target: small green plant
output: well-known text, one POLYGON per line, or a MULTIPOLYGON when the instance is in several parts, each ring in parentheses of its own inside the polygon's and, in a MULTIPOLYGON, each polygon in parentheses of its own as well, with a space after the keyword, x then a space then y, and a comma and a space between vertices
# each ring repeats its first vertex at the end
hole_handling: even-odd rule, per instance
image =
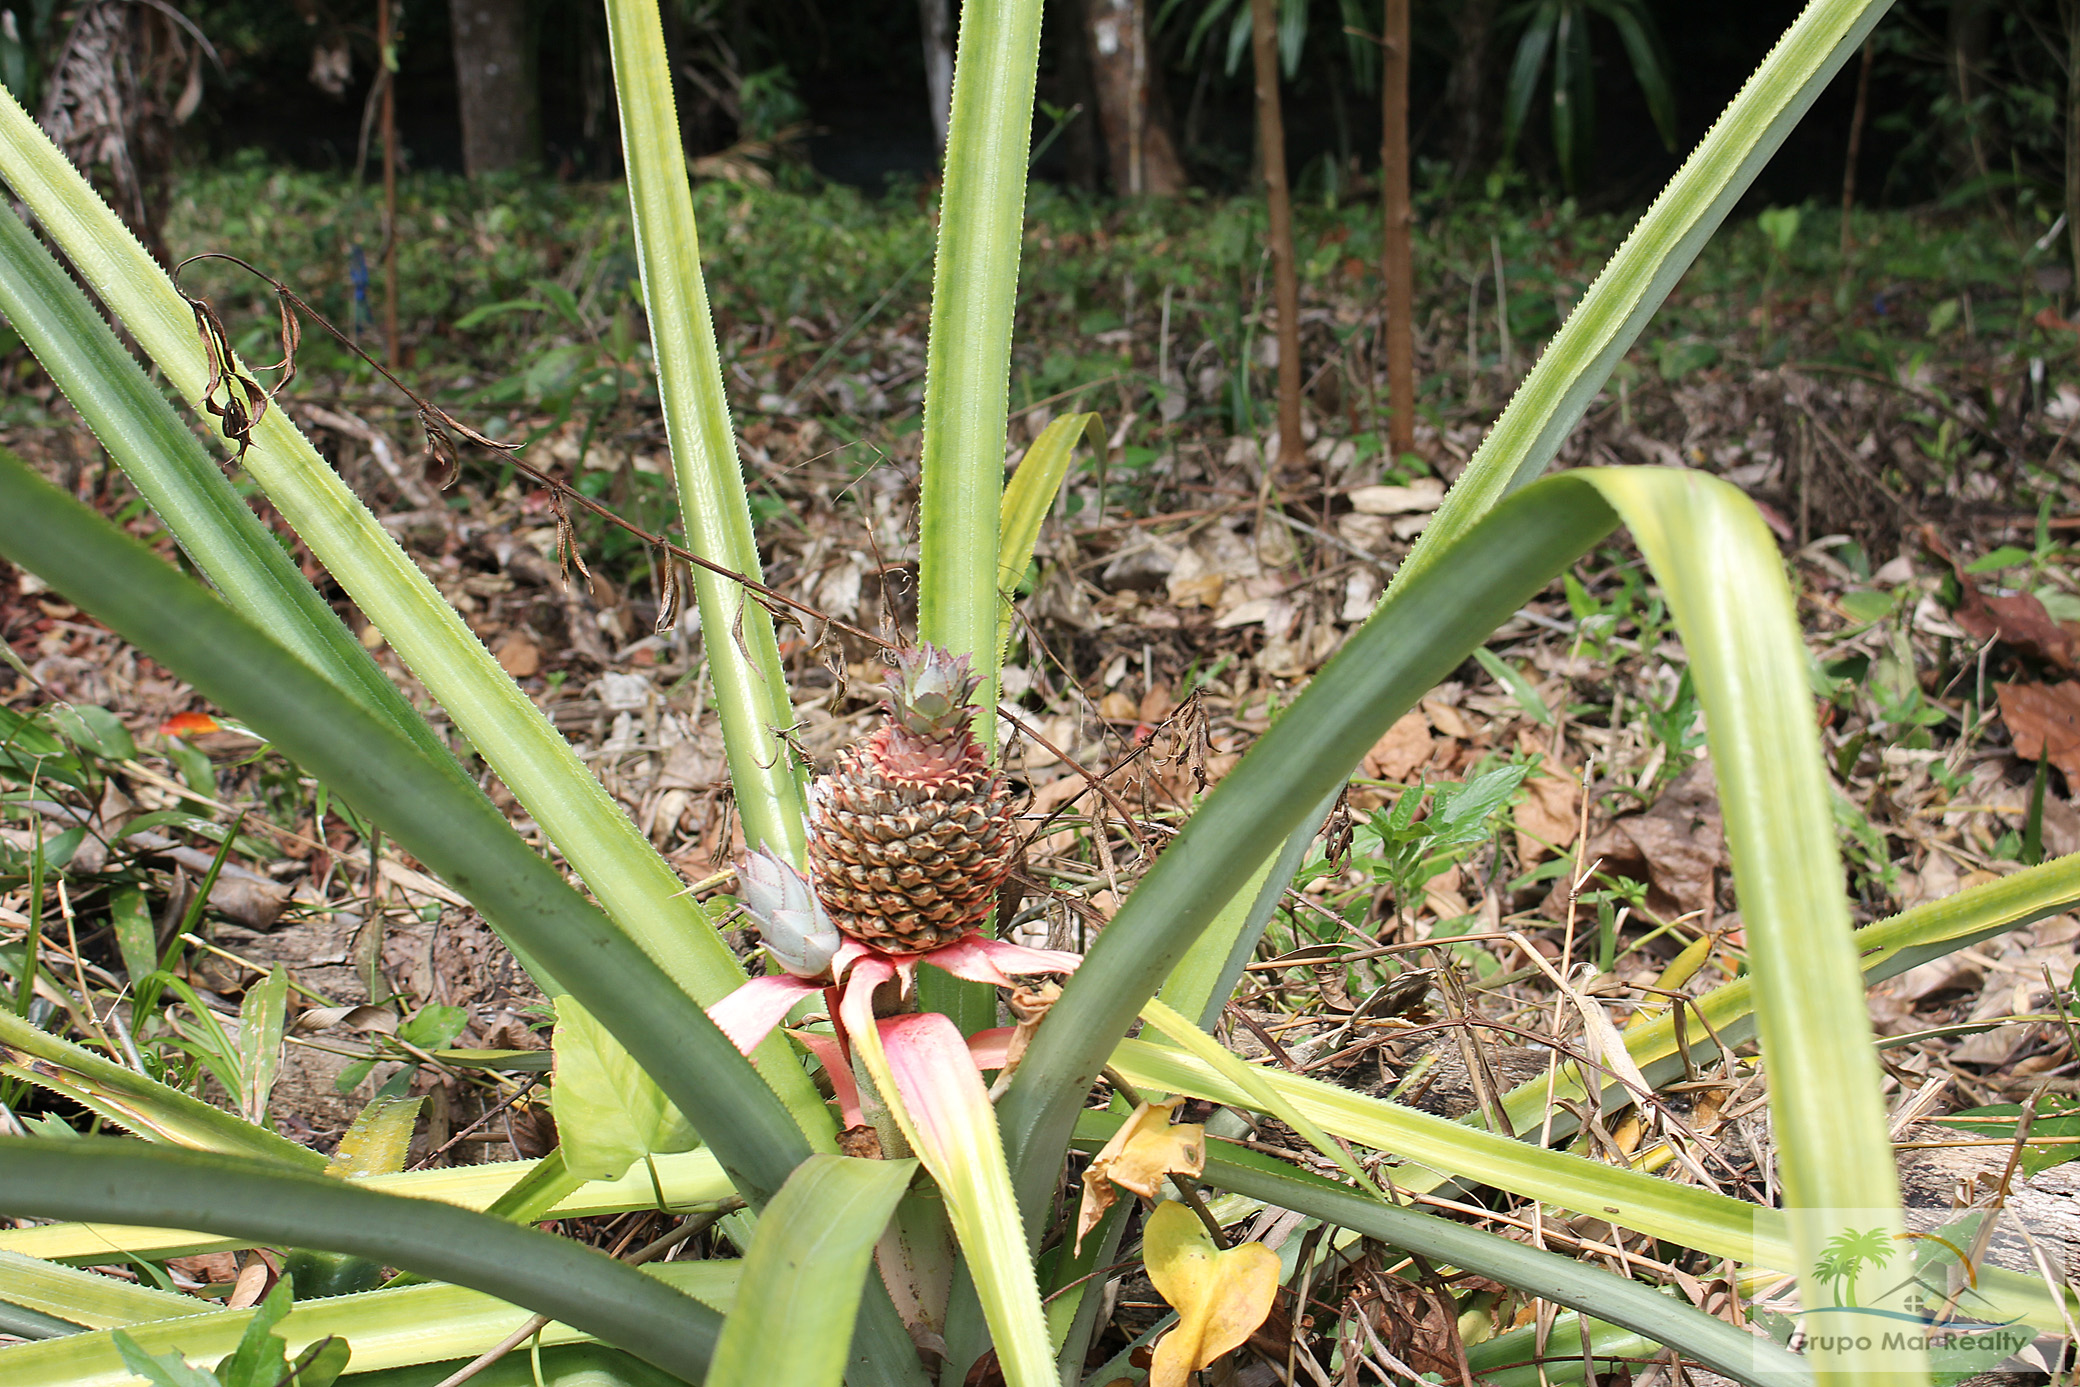
POLYGON ((1532 767, 1527 764, 1493 766, 1460 782, 1418 786, 1403 791, 1390 809, 1373 813, 1359 829, 1360 838, 1377 846, 1362 859, 1375 881, 1391 890, 1398 908, 1406 908, 1419 899, 1422 887, 1492 836, 1494 819, 1506 811, 1532 767))
POLYGON ((376 1099, 401 1097, 408 1093, 422 1065, 431 1060, 433 1052, 449 1048, 468 1024, 469 1016, 464 1008, 427 1003, 398 1025, 393 1035, 380 1036, 370 1057, 349 1064, 334 1081, 339 1093, 349 1093, 359 1086, 379 1062, 402 1061, 399 1069, 377 1090, 376 1099))
POLYGON ((284 1338, 273 1331, 289 1312, 293 1298, 292 1278, 283 1277, 264 1298, 248 1322, 237 1348, 209 1370, 192 1367, 178 1351, 152 1355, 120 1328, 111 1335, 127 1368, 154 1387, 329 1387, 347 1367, 351 1348, 346 1340, 330 1336, 306 1348, 291 1361, 284 1338))
POLYGON ((1642 711, 1642 720, 1649 740, 1655 745, 1661 760, 1655 783, 1671 780, 1689 765, 1694 755, 1706 742, 1706 734, 1701 724, 1703 705, 1697 690, 1693 671, 1686 667, 1677 678, 1666 705, 1650 705, 1642 711))

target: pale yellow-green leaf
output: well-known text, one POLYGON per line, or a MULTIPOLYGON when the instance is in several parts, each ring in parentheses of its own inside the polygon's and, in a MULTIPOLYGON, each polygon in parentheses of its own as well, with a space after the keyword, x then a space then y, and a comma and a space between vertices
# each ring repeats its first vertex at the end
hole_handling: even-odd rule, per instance
POLYGON ((377 1097, 358 1112, 336 1148, 325 1172, 346 1179, 401 1172, 406 1161, 417 1116, 425 1100, 421 1097, 392 1097, 377 1097))
POLYGON ((1274 1081, 1274 1074, 1242 1061, 1183 1015, 1154 997, 1143 1006, 1142 1016, 1171 1042, 1208 1065, 1251 1096, 1254 1103, 1286 1123, 1325 1156, 1332 1160, 1359 1188, 1376 1195, 1380 1193, 1345 1148, 1289 1100, 1274 1081))
POLYGON ((247 1120, 261 1126, 267 1125, 267 1107, 280 1064, 289 976, 284 965, 277 962, 262 982, 247 991, 240 1005, 239 1049, 240 1109, 247 1120))
POLYGON ((699 1141, 697 1133, 620 1044, 572 996, 556 998, 557 1020, 554 1034, 555 1076, 551 1104, 569 1173, 585 1179, 617 1179, 648 1155, 691 1150, 699 1141))
POLYGON ((249 1155, 315 1169, 324 1163, 321 1155, 32 1025, 8 1010, 0 1010, 0 1061, 0 1072, 68 1097, 111 1122, 148 1139, 195 1149, 249 1155))
POLYGON ((1031 561, 1042 523, 1051 508, 1074 455, 1075 444, 1088 432, 1101 449, 1105 444, 1097 413, 1067 414, 1052 420, 1027 450, 1004 490, 1000 506, 998 585, 1003 608, 1000 644, 1008 645, 1011 628, 1011 607, 1015 591, 1031 561))
MULTIPOLYGON (((527 1311, 483 1293, 445 1284, 428 1284, 297 1303, 276 1327, 292 1356, 327 1336, 340 1335, 350 1343, 356 1373, 473 1357, 497 1344, 530 1318, 527 1311)), ((103 1331, 0 1348, 0 1382, 9 1387, 136 1387, 138 1381, 124 1366, 108 1332, 103 1331)), ((147 1322, 116 1321, 149 1352, 181 1351, 195 1362, 214 1362, 235 1348, 254 1311, 212 1309, 209 1302, 170 1296, 192 1302, 196 1312, 181 1318, 149 1317, 147 1322)), ((726 1313, 733 1304, 741 1263, 732 1259, 658 1264, 645 1271, 726 1313)), ((540 1332, 544 1346, 586 1341, 589 1337, 553 1321, 540 1332)))

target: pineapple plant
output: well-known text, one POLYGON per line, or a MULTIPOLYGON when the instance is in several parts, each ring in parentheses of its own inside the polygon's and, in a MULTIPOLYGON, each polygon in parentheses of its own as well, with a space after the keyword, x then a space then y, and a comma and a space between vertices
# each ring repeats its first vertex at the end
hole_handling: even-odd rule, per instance
POLYGON ((918 954, 952 943, 989 916, 1016 849, 1007 789, 971 730, 971 699, 979 681, 967 658, 927 644, 898 652, 883 724, 845 754, 811 790, 809 850, 814 887, 833 924, 846 935, 889 954, 918 954))

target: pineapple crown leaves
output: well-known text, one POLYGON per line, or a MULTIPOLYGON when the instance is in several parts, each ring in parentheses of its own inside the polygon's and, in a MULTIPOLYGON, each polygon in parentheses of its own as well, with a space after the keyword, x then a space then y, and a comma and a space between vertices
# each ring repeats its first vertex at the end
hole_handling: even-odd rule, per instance
POLYGON ((823 976, 844 939, 825 911, 807 877, 768 847, 763 845, 758 851, 745 854, 737 863, 738 901, 759 927, 766 950, 789 972, 804 979, 823 976))
POLYGON ((890 697, 884 704, 893 720, 910 732, 928 735, 965 727, 974 714, 970 702, 982 678, 973 672, 969 654, 955 655, 929 642, 895 652, 896 667, 889 676, 890 697))

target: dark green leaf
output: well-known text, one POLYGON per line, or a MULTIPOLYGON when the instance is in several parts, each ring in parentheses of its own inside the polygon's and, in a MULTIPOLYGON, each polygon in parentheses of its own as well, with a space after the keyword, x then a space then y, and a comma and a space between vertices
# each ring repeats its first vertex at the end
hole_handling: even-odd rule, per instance
POLYGON ((289 1170, 269 1163, 102 1138, 60 1143, 0 1137, 0 1175, 10 1212, 20 1216, 127 1222, 163 1227, 186 1227, 272 1245, 303 1243, 329 1247, 494 1295, 622 1347, 690 1381, 700 1381, 720 1330, 721 1318, 711 1308, 636 1269, 573 1242, 437 1201, 383 1194, 354 1182, 289 1170))
POLYGON ((127 760, 136 756, 136 747, 127 729, 108 709, 93 705, 61 705, 51 708, 48 714, 53 725, 76 746, 109 760, 127 760))
MULTIPOLYGON (((1959 1129, 1983 1136, 2013 1141, 2018 1129, 2021 1109, 2019 1104, 1999 1104, 1962 1110, 1953 1115, 1960 1118, 1980 1118, 1986 1120, 1958 1123, 1959 1129)), ((2053 1099, 2034 1116, 2029 1129, 2029 1137, 2080 1138, 2080 1104, 2053 1099)), ((2025 1175, 2032 1175, 2080 1156, 2080 1143, 2026 1147, 2019 1158, 2018 1167, 2025 1175)))
POLYGON ((255 1309, 234 1351, 218 1362, 215 1371, 221 1387, 275 1387, 287 1373, 286 1341, 273 1330, 292 1307, 293 1293, 291 1279, 280 1279, 255 1309))
POLYGON ((177 1351, 155 1356, 148 1353, 119 1328, 113 1334, 113 1340, 126 1365, 135 1373, 156 1387, 219 1387, 218 1379, 211 1373, 189 1366, 177 1351))
POLYGON ((463 1007, 430 1004, 419 1009, 397 1029, 397 1038, 423 1050, 437 1050, 450 1044, 468 1025, 470 1013, 463 1007))
POLYGON ((472 329, 496 318, 517 312, 532 311, 547 311, 548 305, 537 300, 518 299, 504 301, 474 309, 453 324, 457 330, 466 331, 472 329))
POLYGON ((492 924, 575 994, 594 1003, 602 1019, 700 1131, 746 1198, 760 1205, 809 1151, 807 1139, 767 1084, 678 985, 518 837, 497 809, 304 663, 147 550, 0 450, 0 552, 30 568, 275 744, 340 796, 379 812, 382 825, 398 843, 474 901, 492 924))

